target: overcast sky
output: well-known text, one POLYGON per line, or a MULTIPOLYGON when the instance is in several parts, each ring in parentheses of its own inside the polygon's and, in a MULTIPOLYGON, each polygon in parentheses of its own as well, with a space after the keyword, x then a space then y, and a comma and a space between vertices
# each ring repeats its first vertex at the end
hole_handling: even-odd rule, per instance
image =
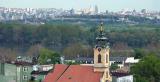
POLYGON ((4 7, 21 8, 57 8, 70 9, 72 8, 77 9, 90 8, 88 7, 97 5, 100 11, 104 11, 107 10, 112 11, 116 11, 124 9, 128 9, 132 10, 134 9, 139 10, 144 9, 151 10, 155 10, 160 11, 160 0, 0 0, 0 7, 4 7))

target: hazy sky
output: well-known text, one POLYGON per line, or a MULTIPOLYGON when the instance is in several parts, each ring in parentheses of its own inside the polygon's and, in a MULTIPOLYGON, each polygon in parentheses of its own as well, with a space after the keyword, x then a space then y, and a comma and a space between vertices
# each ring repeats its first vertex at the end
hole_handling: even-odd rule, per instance
POLYGON ((90 8, 88 7, 97 5, 100 11, 108 10, 111 11, 111 10, 115 11, 123 9, 134 9, 139 10, 143 9, 152 10, 156 10, 160 11, 160 0, 0 0, 0 7, 5 7, 22 8, 58 8, 69 9, 73 8, 75 9, 90 8))

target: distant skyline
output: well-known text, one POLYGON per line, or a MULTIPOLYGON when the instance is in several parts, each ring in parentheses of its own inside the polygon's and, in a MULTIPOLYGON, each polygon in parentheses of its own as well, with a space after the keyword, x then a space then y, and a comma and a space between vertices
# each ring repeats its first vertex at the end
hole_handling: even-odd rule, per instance
POLYGON ((105 10, 114 11, 118 11, 124 9, 135 10, 133 9, 140 11, 141 9, 145 9, 153 11, 160 11, 160 0, 0 0, 0 7, 18 8, 57 8, 70 9, 72 8, 77 10, 86 8, 93 7, 96 5, 98 6, 99 11, 107 11, 105 10))

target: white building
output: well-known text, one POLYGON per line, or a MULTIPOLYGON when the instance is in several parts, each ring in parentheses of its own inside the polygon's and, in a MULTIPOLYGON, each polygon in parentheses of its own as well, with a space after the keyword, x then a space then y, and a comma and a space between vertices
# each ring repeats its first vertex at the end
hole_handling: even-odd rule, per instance
POLYGON ((133 82, 133 75, 131 75, 127 73, 120 73, 114 72, 116 73, 112 73, 112 82, 133 82))
POLYGON ((113 64, 117 64, 119 68, 121 68, 125 66, 126 65, 131 65, 139 62, 140 59, 136 59, 133 57, 111 57, 110 60, 110 65, 113 64))
POLYGON ((125 62, 126 63, 135 64, 133 63, 138 63, 139 61, 139 59, 135 59, 134 57, 128 57, 125 62))
POLYGON ((51 65, 34 65, 33 68, 34 71, 48 71, 52 69, 53 69, 53 64, 49 64, 51 65))

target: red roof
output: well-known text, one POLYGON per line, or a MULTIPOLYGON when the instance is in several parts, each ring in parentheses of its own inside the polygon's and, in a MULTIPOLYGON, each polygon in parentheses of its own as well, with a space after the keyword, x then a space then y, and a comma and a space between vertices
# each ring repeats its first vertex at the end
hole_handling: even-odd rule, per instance
POLYGON ((44 82, 100 82, 100 78, 102 77, 102 73, 98 72, 94 72, 93 66, 89 66, 75 65, 66 65, 59 64, 55 65, 54 71, 50 73, 45 77, 44 82))

